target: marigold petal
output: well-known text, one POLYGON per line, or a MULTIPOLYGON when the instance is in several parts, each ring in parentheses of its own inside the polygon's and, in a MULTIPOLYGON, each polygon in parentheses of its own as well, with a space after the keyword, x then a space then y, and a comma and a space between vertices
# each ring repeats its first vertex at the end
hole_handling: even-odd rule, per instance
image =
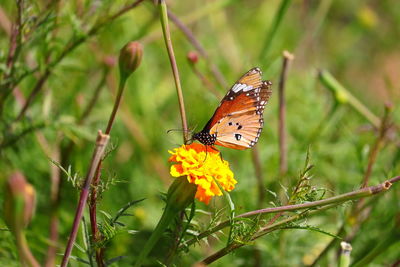
POLYGON ((172 176, 177 177, 186 175, 189 182, 197 185, 197 190, 196 197, 198 200, 208 204, 212 196, 218 195, 218 196, 222 195, 221 189, 228 191, 232 190, 237 182, 234 178, 234 173, 230 170, 228 162, 222 159, 218 151, 212 148, 208 150, 205 145, 194 143, 189 145, 184 145, 173 150, 168 151, 171 155, 168 161, 176 162, 177 164, 172 165, 170 171, 172 176))

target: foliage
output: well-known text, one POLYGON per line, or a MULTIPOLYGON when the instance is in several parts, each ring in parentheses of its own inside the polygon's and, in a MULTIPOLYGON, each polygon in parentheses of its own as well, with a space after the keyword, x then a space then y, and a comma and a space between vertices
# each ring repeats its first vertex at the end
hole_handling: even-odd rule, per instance
MULTIPOLYGON (((400 159, 398 123, 400 119, 399 60, 400 11, 396 1, 289 1, 285 0, 261 1, 218 0, 214 1, 167 1, 170 17, 170 29, 186 107, 189 129, 202 128, 218 104, 218 99, 239 76, 252 67, 259 66, 263 71, 263 78, 273 81, 273 94, 264 114, 265 126, 255 152, 220 148, 223 158, 228 161, 238 183, 229 196, 212 198, 209 205, 198 202, 179 216, 155 246, 148 263, 188 266, 225 249, 227 254, 215 261, 213 266, 246 266, 259 264, 263 266, 326 265, 337 258, 341 238, 351 244, 353 262, 372 262, 378 266, 394 264, 398 260, 399 214, 400 192, 396 183, 387 193, 351 202, 342 202, 329 210, 319 207, 239 218, 233 216, 273 206, 304 204, 356 190, 367 180, 368 185, 376 185, 400 173, 400 159), (279 168, 281 152, 278 143, 281 137, 277 131, 279 120, 278 90, 284 49, 290 51, 296 57, 291 61, 286 82, 286 121, 287 169, 283 174, 279 168), (195 62, 187 59, 188 52, 199 55, 195 62), (173 17, 187 27, 185 33, 173 17)), ((178 104, 157 8, 151 0, 136 1, 53 1, 5 0, 0 6, 0 179, 3 185, 11 173, 19 170, 36 190, 37 203, 36 214, 26 231, 29 248, 41 264, 49 259, 48 252, 53 216, 58 219, 55 264, 59 264, 70 233, 79 196, 92 154, 97 131, 105 129, 119 88, 118 53, 127 42, 138 41, 144 46, 142 63, 128 80, 111 133, 111 141, 101 168, 101 182, 95 186, 99 239, 93 238, 89 212, 85 213, 71 258, 71 266, 96 265, 96 255, 101 252, 107 265, 128 266, 133 264, 160 218, 165 202, 160 196, 174 179, 169 174, 168 151, 182 143, 182 132, 168 130, 181 128, 178 104)), ((20 259, 13 235, 5 226, 4 218, 0 216, 0 265, 17 266, 20 259)), ((0 194, 0 203, 4 203, 4 194, 0 194)))

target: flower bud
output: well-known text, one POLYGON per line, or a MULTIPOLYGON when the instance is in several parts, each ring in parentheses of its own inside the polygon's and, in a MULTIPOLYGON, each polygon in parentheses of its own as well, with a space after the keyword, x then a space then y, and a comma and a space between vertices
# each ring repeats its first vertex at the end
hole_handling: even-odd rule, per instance
POLYGON ((127 79, 138 67, 140 65, 143 53, 143 49, 142 45, 138 42, 129 42, 120 50, 119 61, 119 65, 121 77, 123 79, 127 79))
POLYGON ((199 58, 197 53, 193 51, 191 51, 187 54, 187 58, 189 62, 190 63, 195 64, 197 63, 199 58))
POLYGON ((35 190, 31 184, 27 183, 23 175, 19 172, 14 172, 9 178, 6 183, 5 188, 4 215, 5 221, 7 225, 11 231, 20 231, 28 225, 32 218, 34 214, 36 201, 35 194, 35 190))
POLYGON ((109 68, 113 68, 116 64, 117 63, 117 59, 116 56, 109 55, 105 56, 102 60, 103 64, 107 67, 109 68))

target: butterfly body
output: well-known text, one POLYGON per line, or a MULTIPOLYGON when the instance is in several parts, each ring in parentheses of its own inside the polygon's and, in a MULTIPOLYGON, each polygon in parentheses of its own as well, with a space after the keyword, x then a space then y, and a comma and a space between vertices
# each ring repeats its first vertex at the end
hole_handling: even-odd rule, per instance
POLYGON ((263 114, 264 108, 272 92, 271 87, 272 83, 269 81, 261 81, 261 70, 258 68, 253 68, 245 74, 232 86, 223 99, 211 118, 201 132, 193 134, 193 139, 210 146, 217 145, 241 150, 253 147, 257 142, 263 127, 263 114))

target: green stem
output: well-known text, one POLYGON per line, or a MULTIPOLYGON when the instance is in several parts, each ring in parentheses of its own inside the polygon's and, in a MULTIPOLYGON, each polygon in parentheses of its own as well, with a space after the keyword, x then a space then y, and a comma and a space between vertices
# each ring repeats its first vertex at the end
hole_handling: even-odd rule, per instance
POLYGON ((22 266, 26 266, 26 263, 28 266, 35 267, 39 267, 40 265, 33 255, 28 246, 25 235, 23 231, 24 230, 19 230, 15 231, 15 236, 20 257, 21 257, 21 262, 22 266))
POLYGON ((333 92, 337 101, 343 103, 347 103, 351 106, 368 120, 371 122, 374 127, 379 128, 381 123, 380 119, 375 115, 362 103, 354 96, 327 71, 325 70, 321 70, 318 75, 321 82, 325 87, 333 92))
POLYGON ((66 267, 68 263, 78 231, 80 222, 82 217, 84 208, 86 204, 89 194, 91 184, 96 171, 96 169, 104 154, 105 149, 109 140, 109 135, 102 134, 99 130, 96 142, 96 146, 94 150, 91 162, 86 176, 84 185, 82 189, 80 197, 78 206, 76 210, 75 216, 72 228, 66 248, 64 254, 61 265, 61 267, 66 267))
POLYGON ((114 103, 113 109, 109 119, 108 124, 106 129, 105 134, 109 135, 117 112, 119 107, 122 96, 125 86, 127 78, 126 75, 121 75, 120 79, 119 86, 115 102, 114 103))
POLYGON ((180 80, 179 73, 175 57, 172 43, 171 39, 170 30, 168 22, 168 17, 167 6, 164 0, 159 0, 160 12, 160 17, 165 44, 167 48, 169 58, 174 78, 174 80, 178 97, 180 113, 181 117, 183 132, 183 139, 185 144, 187 143, 188 139, 187 123, 183 95, 180 80))
POLYGON ((146 243, 139 256, 134 267, 138 267, 143 265, 143 262, 147 256, 151 251, 164 232, 176 215, 178 213, 169 205, 167 205, 162 216, 157 225, 150 238, 146 243))
POLYGON ((346 242, 341 242, 341 254, 339 259, 339 263, 338 266, 341 267, 348 267, 350 264, 351 259, 350 256, 352 248, 350 244, 346 242))

